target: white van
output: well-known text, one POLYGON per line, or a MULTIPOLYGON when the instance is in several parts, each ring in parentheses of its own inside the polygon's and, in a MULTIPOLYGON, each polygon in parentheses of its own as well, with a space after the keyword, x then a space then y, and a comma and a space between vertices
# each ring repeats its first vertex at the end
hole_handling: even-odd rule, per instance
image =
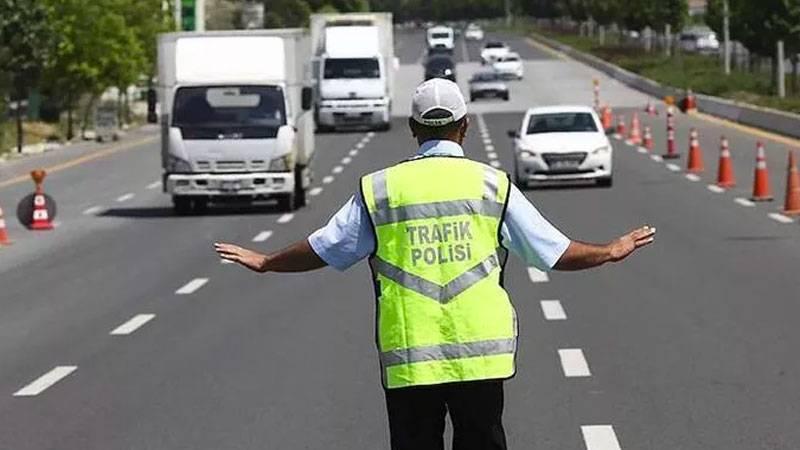
POLYGON ((427 38, 428 48, 432 49, 436 48, 445 49, 449 51, 453 51, 455 45, 454 42, 454 32, 451 27, 441 26, 438 26, 427 29, 427 38))

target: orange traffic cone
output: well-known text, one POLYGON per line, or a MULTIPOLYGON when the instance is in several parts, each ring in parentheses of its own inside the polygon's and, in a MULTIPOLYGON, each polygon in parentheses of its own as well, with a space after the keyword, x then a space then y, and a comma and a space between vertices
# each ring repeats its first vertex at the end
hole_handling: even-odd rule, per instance
POLYGON ((658 114, 656 109, 652 101, 648 100, 648 102, 645 108, 645 113, 646 113, 650 116, 655 116, 658 114))
POLYGON ((0 208, 0 245, 9 245, 10 241, 7 234, 6 225, 2 208, 0 208))
POLYGON ((631 122, 631 126, 630 133, 628 139, 632 144, 637 145, 641 144, 642 139, 641 138, 641 126, 639 120, 638 113, 634 113, 631 122))
POLYGON ((696 97, 690 87, 686 92, 686 96, 683 100, 683 112, 690 113, 696 111, 697 105, 696 97))
POLYGON ((756 165, 754 177, 753 193, 751 199, 755 201, 769 201, 773 200, 770 185, 767 165, 765 157, 764 143, 758 142, 757 146, 756 165))
POLYGON ((624 138, 625 134, 625 126, 624 117, 622 116, 618 116, 618 119, 616 129, 616 133, 619 137, 620 138, 624 138))
POLYGON ((675 140, 675 132, 672 127, 668 127, 667 136, 667 152, 663 155, 662 155, 664 159, 675 159, 680 158, 680 154, 677 152, 675 140))
POLYGON ((700 173, 704 171, 704 164, 701 147, 699 146, 698 134, 697 130, 693 128, 690 133, 690 146, 689 146, 687 171, 691 173, 700 173))
POLYGON ((721 136, 720 153, 718 169, 717 184, 719 187, 726 188, 730 188, 735 186, 735 178, 732 161, 728 140, 725 136, 721 136))
POLYGON ((53 229, 53 226, 47 206, 47 199, 42 186, 43 181, 46 175, 45 170, 35 170, 30 173, 35 183, 36 187, 33 199, 33 207, 32 220, 29 228, 33 230, 49 230, 53 229))
POLYGON ((784 214, 795 215, 800 214, 800 175, 795 163, 794 152, 790 150, 789 155, 785 202, 783 212, 784 214))
POLYGON ((643 145, 647 150, 652 151, 653 149, 653 140, 652 136, 651 129, 649 126, 645 126, 644 129, 643 145))
POLYGON ((604 130, 608 131, 612 130, 613 126, 613 121, 612 112, 610 107, 606 105, 603 107, 602 112, 601 119, 604 130))

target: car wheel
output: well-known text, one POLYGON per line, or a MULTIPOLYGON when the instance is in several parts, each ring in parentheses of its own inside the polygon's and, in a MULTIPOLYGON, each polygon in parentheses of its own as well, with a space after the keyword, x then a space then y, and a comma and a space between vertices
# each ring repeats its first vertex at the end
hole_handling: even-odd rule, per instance
POLYGON ((293 208, 297 209, 303 207, 307 205, 307 201, 306 190, 303 186, 303 180, 302 169, 298 166, 295 170, 295 190, 293 202, 294 202, 293 208))
POLYGON ((605 177, 599 178, 597 180, 597 185, 601 187, 604 187, 609 188, 613 186, 613 177, 611 176, 607 176, 609 177, 605 177))
POLYGON ((505 94, 504 94, 502 98, 503 98, 504 101, 509 101, 510 99, 510 95, 511 94, 507 93, 505 94))
POLYGON ((291 212, 295 210, 296 202, 294 193, 289 194, 285 194, 278 197, 277 202, 277 207, 279 211, 286 212, 291 212))

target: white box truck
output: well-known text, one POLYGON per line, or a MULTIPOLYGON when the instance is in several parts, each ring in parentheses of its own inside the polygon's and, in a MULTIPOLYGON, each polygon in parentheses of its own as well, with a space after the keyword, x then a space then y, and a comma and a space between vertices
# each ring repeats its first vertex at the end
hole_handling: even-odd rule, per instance
POLYGON ((394 53, 392 13, 354 13, 350 14, 312 14, 310 23, 316 82, 316 121, 319 130, 361 127, 388 131, 391 125, 392 98, 395 73, 399 65, 394 53))
POLYGON ((313 95, 309 68, 310 42, 304 29, 286 29, 162 34, 158 42, 158 87, 162 143, 163 189, 171 195, 176 212, 182 214, 204 210, 210 202, 278 200, 279 209, 292 210, 305 204, 306 191, 311 181, 311 163, 314 152, 313 95))

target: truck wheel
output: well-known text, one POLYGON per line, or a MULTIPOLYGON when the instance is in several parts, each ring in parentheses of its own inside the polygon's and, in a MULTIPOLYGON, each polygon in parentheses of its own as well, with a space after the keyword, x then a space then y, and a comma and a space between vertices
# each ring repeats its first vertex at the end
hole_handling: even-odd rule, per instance
POLYGON ((294 193, 290 194, 286 194, 278 197, 277 202, 277 206, 280 211, 285 212, 290 212, 295 210, 296 201, 294 193))
POLYGON ((205 214, 208 210, 209 201, 207 198, 199 197, 194 199, 192 205, 192 212, 195 214, 205 214))
POLYGON ((192 209, 192 202, 190 198, 185 196, 178 196, 176 195, 172 197, 173 204, 173 208, 176 214, 181 215, 187 215, 191 213, 192 209))
POLYGON ((293 197, 294 208, 300 208, 306 206, 307 204, 306 190, 303 186, 303 180, 302 169, 298 167, 295 170, 295 191, 293 197))
POLYGON ((391 130, 391 121, 390 121, 383 124, 382 124, 378 127, 378 131, 386 132, 391 130))

